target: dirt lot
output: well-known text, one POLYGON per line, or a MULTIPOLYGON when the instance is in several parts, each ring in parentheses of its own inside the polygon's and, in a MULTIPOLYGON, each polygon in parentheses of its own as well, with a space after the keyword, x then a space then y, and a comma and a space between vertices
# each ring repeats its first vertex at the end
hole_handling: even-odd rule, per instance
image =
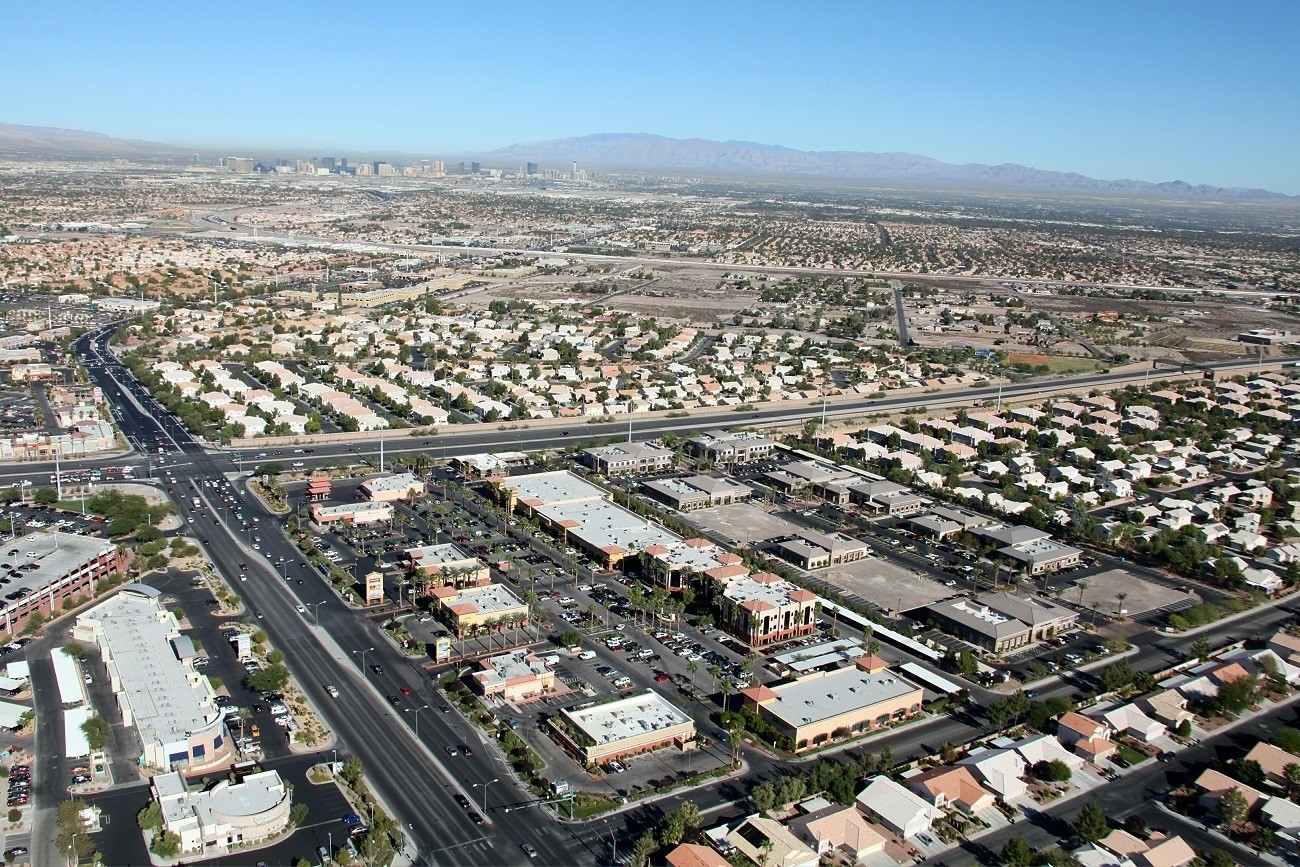
MULTIPOLYGON (((1127 593, 1123 606, 1130 617, 1138 616, 1145 612, 1185 600, 1188 594, 1145 581, 1122 569, 1114 569, 1086 579, 1088 586, 1083 595, 1083 605, 1090 606, 1093 601, 1099 603, 1098 611, 1104 614, 1115 614, 1118 604, 1116 593, 1127 593)), ((1072 582, 1062 595, 1067 601, 1076 601, 1080 598, 1077 583, 1072 582)))
POLYGON ((817 571, 814 576, 887 610, 911 610, 951 596, 953 591, 943 586, 942 582, 878 558, 871 558, 817 571))
POLYGON ((758 506, 748 503, 706 508, 689 513, 685 518, 697 526, 721 534, 736 545, 759 542, 770 538, 792 534, 801 528, 776 514, 770 514, 758 506))

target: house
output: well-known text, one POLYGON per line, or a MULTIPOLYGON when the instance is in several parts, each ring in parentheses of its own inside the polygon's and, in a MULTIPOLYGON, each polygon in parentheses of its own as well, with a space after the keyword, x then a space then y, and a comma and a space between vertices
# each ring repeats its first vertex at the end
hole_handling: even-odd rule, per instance
POLYGON ((1147 744, 1166 733, 1166 725, 1150 717, 1134 704, 1125 704, 1102 713, 1102 718, 1115 732, 1125 733, 1147 744))
POLYGON ((1082 770, 1085 761, 1079 756, 1063 747, 1058 739, 1050 735, 1043 734, 1026 738, 1014 743, 1013 747, 1028 767, 1032 767, 1042 762, 1061 761, 1073 771, 1082 770))
POLYGON ((1271 744, 1264 742, 1259 742, 1245 755, 1244 760, 1252 760, 1258 762, 1265 774, 1268 781, 1279 787, 1286 787, 1286 776, 1285 769, 1287 765, 1294 764, 1300 765, 1300 758, 1271 744))
POLYGON ((906 839, 929 831, 936 812, 932 804, 915 794, 907 788, 885 776, 875 776, 856 797, 857 807, 867 816, 873 816, 880 820, 881 824, 892 832, 906 839))
POLYGON ((1293 666, 1300 666, 1300 636, 1294 635, 1284 631, 1280 631, 1269 638, 1268 647, 1284 662, 1293 666))
POLYGON ((887 838, 876 831, 856 808, 837 805, 830 805, 791 820, 787 824, 789 830, 821 856, 837 850, 855 861, 884 850, 887 838))
POLYGON ((765 864, 771 867, 818 867, 820 856, 803 843, 777 821, 754 814, 743 820, 724 840, 755 864, 765 864))
POLYGON ((1026 763, 1021 755, 1014 749, 993 749, 981 748, 972 751, 968 756, 958 761, 958 765, 968 767, 980 782, 988 789, 1005 800, 1010 800, 1028 794, 1028 784, 1025 779, 1026 763))
POLYGON ((1168 728, 1175 728, 1185 720, 1191 720, 1195 715, 1187 709, 1188 699, 1176 689, 1164 689, 1139 699, 1136 703, 1153 719, 1162 723, 1168 728))
POLYGON ((940 766, 907 778, 905 782, 908 788, 937 809, 955 808, 970 816, 994 805, 996 796, 981 785, 967 766, 940 766))
POLYGON ((665 855, 665 864, 669 867, 730 867, 730 863, 714 849, 708 846, 697 844, 681 843, 665 855))
POLYGON ((1194 849, 1179 836, 1172 836, 1152 845, 1144 851, 1136 853, 1131 860, 1135 867, 1186 867, 1199 859, 1194 849))
POLYGON ((1276 829, 1280 837, 1284 838, 1290 845, 1293 850, 1300 841, 1300 805, 1281 797, 1271 797, 1261 806, 1260 813, 1261 817, 1276 829))
POLYGON ((1076 712, 1067 712, 1058 719, 1057 737, 1064 745, 1085 758, 1095 763, 1112 755, 1117 748, 1110 738, 1112 731, 1108 724, 1090 719, 1076 712))
POLYGON ((1203 793, 1198 801, 1204 809, 1215 810, 1221 797, 1233 788, 1238 789, 1246 799, 1247 811, 1251 811, 1265 800, 1267 796, 1255 789, 1214 769, 1206 769, 1196 780, 1194 784, 1203 793))

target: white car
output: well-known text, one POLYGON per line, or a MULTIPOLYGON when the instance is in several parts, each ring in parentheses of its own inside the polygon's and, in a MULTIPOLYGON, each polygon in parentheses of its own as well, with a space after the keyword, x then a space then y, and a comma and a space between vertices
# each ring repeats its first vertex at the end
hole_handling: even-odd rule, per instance
POLYGON ((301 614, 306 614, 306 608, 300 604, 296 606, 296 610, 301 614))

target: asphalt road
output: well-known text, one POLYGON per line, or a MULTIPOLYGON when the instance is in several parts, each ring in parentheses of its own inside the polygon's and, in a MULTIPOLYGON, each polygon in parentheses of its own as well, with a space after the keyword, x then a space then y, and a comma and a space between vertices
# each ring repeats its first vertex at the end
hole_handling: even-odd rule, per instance
MULTIPOLYGON (((359 756, 367 770, 374 790, 404 826, 426 864, 494 864, 517 860, 520 844, 528 842, 538 849, 540 864, 568 864, 580 860, 569 834, 553 823, 502 822, 502 807, 532 800, 516 785, 495 748, 478 749, 473 757, 448 757, 442 747, 467 742, 468 729, 454 730, 448 717, 415 707, 442 703, 423 672, 403 658, 368 621, 349 608, 314 572, 280 531, 264 532, 261 552, 252 550, 236 515, 224 521, 209 488, 196 486, 193 480, 220 477, 232 469, 228 461, 210 456, 183 431, 162 419, 162 411, 138 393, 122 395, 130 376, 102 347, 108 328, 79 340, 78 351, 92 357, 91 374, 121 412, 123 431, 145 445, 161 439, 186 457, 171 468, 178 481, 176 495, 184 501, 197 494, 205 504, 201 519, 186 527, 202 540, 210 557, 225 576, 241 576, 240 564, 248 564, 247 580, 233 582, 273 644, 283 650, 296 680, 338 739, 340 751, 359 756), (487 786, 488 825, 476 826, 452 799, 457 790, 473 795, 472 800, 482 804, 481 792, 472 785, 487 786), (394 708, 382 696, 399 694, 401 685, 414 691, 394 708), (291 581, 281 580, 277 571, 281 557, 289 568, 291 581), (311 603, 320 623, 296 608, 311 603), (337 685, 341 696, 333 700, 324 685, 337 685), (371 665, 382 665, 383 674, 371 673, 371 665), (303 586, 294 583, 295 571, 305 580, 303 586), (413 735, 418 714, 420 741, 413 735)), ((237 504, 249 522, 255 514, 268 529, 278 521, 236 483, 237 504)), ((278 730, 263 732, 264 739, 278 734, 278 730)))
MULTIPOLYGON (((338 739, 340 753, 357 755, 364 762, 375 790, 406 828, 424 864, 496 864, 521 862, 520 844, 528 841, 540 851, 539 864, 591 863, 606 858, 610 840, 630 837, 682 798, 638 806, 606 820, 568 826, 534 813, 530 797, 515 784, 495 747, 483 744, 458 715, 435 712, 444 702, 421 669, 406 660, 368 621, 346 606, 281 533, 269 529, 279 519, 268 513, 236 483, 237 514, 217 505, 209 488, 195 486, 193 481, 234 475, 231 456, 208 453, 137 386, 104 346, 110 327, 81 338, 76 349, 88 358, 88 370, 112 403, 124 434, 141 448, 155 448, 160 440, 169 451, 176 497, 186 501, 197 492, 205 505, 192 529, 224 575, 238 576, 241 562, 248 564, 247 581, 234 583, 274 645, 283 649, 299 684, 338 739), (475 826, 451 798, 459 791, 480 805, 486 788, 488 825, 475 826), (262 551, 254 551, 241 521, 261 518, 262 551), (446 755, 444 746, 469 742, 481 747, 472 757, 446 755), (398 695, 403 685, 414 692, 391 706, 383 696, 398 695), (323 685, 337 685, 340 698, 330 698, 323 685), (310 606, 315 616, 296 611, 299 605, 310 606)), ((559 429, 446 432, 426 441, 387 442, 390 451, 426 450, 451 455, 503 448, 540 448, 572 444, 559 429)), ((942 741, 963 742, 984 731, 981 719, 942 717, 873 740, 862 748, 877 751, 887 742, 900 759, 934 751, 942 741)), ((744 814, 744 795, 754 780, 775 776, 784 765, 759 751, 747 750, 751 778, 705 787, 687 795, 712 819, 744 814)), ((795 406, 749 414, 709 413, 683 419, 633 419, 633 430, 645 439, 672 430, 801 418, 818 410, 795 406)), ((950 400, 968 403, 998 395, 997 386, 940 396, 932 394, 860 402, 834 410, 840 413, 895 409, 950 400)), ((1023 396, 1070 387, 1085 388, 1130 379, 1131 374, 1098 375, 1002 387, 1003 397, 1023 396)), ((304 463, 335 462, 342 456, 378 453, 378 442, 316 446, 304 463)), ((1163 667, 1189 639, 1172 649, 1144 648, 1134 667, 1163 667)), ((24 477, 41 481, 52 465, 32 464, 0 475, 0 479, 24 477)), ((626 433, 626 422, 586 426, 581 438, 626 433)), ((1225 637, 1257 628, 1253 621, 1225 626, 1214 635, 1225 637)), ((1257 617, 1260 624, 1291 614, 1270 609, 1257 617)), ((77 465, 121 464, 123 457, 81 462, 77 465)), ((37 803, 50 803, 38 792, 37 803)))
POLYGON ((1199 744, 1179 752, 1174 760, 1164 763, 1151 760, 1135 767, 1117 780, 1094 790, 1090 795, 1047 807, 1035 817, 966 843, 962 848, 940 858, 937 862, 949 866, 999 863, 1000 850, 1012 836, 1021 836, 1035 849, 1056 845, 1072 836, 1072 824, 1087 801, 1091 800, 1101 805, 1114 825, 1134 813, 1143 816, 1149 828, 1161 828, 1183 836, 1195 849, 1225 849, 1241 864, 1261 863, 1257 854, 1209 833, 1194 820, 1184 820, 1165 811, 1158 803, 1165 793, 1192 780, 1212 762, 1238 758, 1258 742, 1267 742, 1276 729, 1295 725, 1298 719, 1295 705, 1291 704, 1255 718, 1221 734, 1206 738, 1199 744))

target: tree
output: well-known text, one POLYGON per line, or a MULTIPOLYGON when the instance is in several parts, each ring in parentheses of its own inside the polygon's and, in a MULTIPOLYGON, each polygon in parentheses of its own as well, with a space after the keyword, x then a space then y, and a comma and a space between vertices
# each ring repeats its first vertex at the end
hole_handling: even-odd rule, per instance
POLYGON ((1104 668, 1100 679, 1103 687, 1108 692, 1113 692, 1121 689, 1132 683, 1134 675, 1127 659, 1122 659, 1104 668))
POLYGON ((1072 776, 1072 770, 1066 763, 1058 759, 1050 761, 1041 761, 1034 764, 1031 770, 1034 777, 1049 782, 1064 782, 1070 780, 1072 776))
POLYGON ((963 677, 968 679, 973 677, 977 674, 979 669, 977 659, 972 653, 963 651, 957 655, 955 663, 957 673, 963 677))
POLYGON ((1300 729, 1289 727, 1283 727, 1274 732, 1271 742, 1273 745, 1294 755, 1300 754, 1300 729))
POLYGON ((1256 760, 1250 759, 1244 759, 1235 763, 1233 767, 1233 776, 1238 780, 1253 788, 1257 789, 1263 786, 1267 780, 1266 774, 1260 763, 1256 760))
POLYGON ((107 744, 110 732, 108 724, 101 717, 89 717, 81 726, 82 730, 86 737, 88 746, 92 752, 102 752, 107 744))
POLYGON ((1029 867, 1033 862, 1033 851, 1027 842, 1019 836, 1014 836, 1007 841, 1001 852, 1002 862, 1007 867, 1029 867))
POLYGON ((1126 592, 1117 592, 1115 596, 1117 603, 1117 615, 1120 615, 1124 613, 1123 604, 1128 595, 1126 592))
POLYGON ((140 828, 146 830, 160 830, 163 826, 163 818, 160 804, 156 801, 151 801, 150 804, 140 811, 137 815, 137 821, 140 828))
POLYGON ((176 832, 165 831, 155 836, 150 850, 161 858, 169 859, 174 857, 180 852, 181 838, 176 832))
POLYGON ((85 655, 85 649, 80 643, 74 642, 69 642, 60 649, 66 655, 74 659, 78 659, 85 655))
POLYGON ((1244 821, 1248 812, 1248 805, 1245 797, 1238 787, 1233 787, 1222 795, 1217 806, 1217 815, 1221 824, 1225 829, 1229 829, 1244 821))
POLYGON ((351 756, 346 759, 338 776, 351 788, 356 788, 357 784, 361 781, 363 773, 363 767, 359 758, 355 756, 351 756))
POLYGON ((1289 763, 1283 767, 1283 774, 1288 798, 1295 800, 1300 797, 1300 764, 1294 763, 1289 763))
POLYGON ((308 806, 304 803, 300 802, 292 805, 289 816, 290 823, 294 825, 299 825, 306 817, 308 813, 308 806))
POLYGON ((650 857, 659 847, 659 842, 653 832, 647 831, 633 844, 628 863, 634 867, 644 867, 648 862, 650 857))
POLYGON ((1249 675, 1245 675, 1220 685, 1218 693, 1215 699, 1216 704, 1223 713, 1231 715, 1240 714, 1256 702, 1260 694, 1260 685, 1257 677, 1249 675))
POLYGON ((1192 725, 1190 719, 1182 719, 1176 727, 1175 732, 1179 737, 1187 738, 1191 736, 1192 732, 1192 725))
POLYGON ((1202 853, 1202 861, 1209 867, 1237 867, 1237 862, 1234 856, 1221 849, 1216 849, 1202 853))
POLYGON ((58 803, 56 825, 59 832, 56 841, 56 849, 65 859, 82 858, 89 854, 94 848, 93 841, 86 830, 82 813, 87 807, 86 801, 79 799, 62 800, 58 803))
POLYGON ((58 502, 58 496, 55 489, 47 486, 38 488, 33 492, 33 500, 36 504, 47 506, 53 505, 58 502))
POLYGON ((1205 636, 1199 636, 1193 643, 1191 647, 1191 654, 1196 657, 1203 663, 1209 660, 1212 650, 1210 643, 1205 636))
POLYGON ((757 811, 761 813, 766 813, 776 805, 776 789, 770 780, 764 780, 757 784, 750 793, 750 799, 757 811))
POLYGON ((1081 810, 1074 824, 1075 833, 1083 843, 1094 843, 1105 837, 1109 832, 1109 826, 1105 812, 1097 803, 1089 801, 1081 810))
POLYGON ((249 688, 258 692, 276 692, 282 690, 289 680, 289 671, 283 664, 273 664, 264 669, 248 676, 247 683, 249 688))

